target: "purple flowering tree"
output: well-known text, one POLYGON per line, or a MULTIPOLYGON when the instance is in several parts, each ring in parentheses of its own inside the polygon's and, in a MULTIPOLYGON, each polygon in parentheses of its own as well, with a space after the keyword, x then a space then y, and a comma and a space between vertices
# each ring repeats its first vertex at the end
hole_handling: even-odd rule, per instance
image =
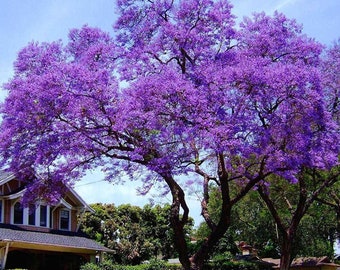
MULTIPOLYGON (((280 269, 289 269, 290 264, 292 259, 291 254, 297 230, 301 220, 312 204, 316 201, 320 201, 334 207, 335 205, 328 202, 328 197, 337 199, 334 195, 336 188, 335 184, 339 182, 340 173, 339 166, 332 167, 333 161, 327 165, 327 163, 333 159, 328 156, 327 149, 324 153, 318 146, 317 151, 324 154, 325 159, 321 162, 327 166, 321 166, 316 163, 312 166, 303 166, 298 176, 297 183, 298 193, 295 197, 295 201, 288 209, 290 214, 289 218, 280 214, 279 207, 276 203, 276 199, 271 196, 271 186, 267 186, 262 183, 258 184, 258 191, 268 208, 274 219, 281 236, 281 262, 280 269), (321 198, 327 196, 327 201, 321 198), (318 170, 319 168, 329 170, 318 170)), ((338 142, 332 134, 339 134, 339 126, 335 125, 339 122, 339 80, 340 48, 338 43, 335 43, 333 47, 329 48, 320 60, 320 66, 319 70, 321 78, 320 82, 324 95, 323 101, 327 117, 335 121, 327 121, 332 127, 328 129, 330 136, 324 137, 325 142, 333 146, 330 153, 336 153, 336 148, 340 146, 338 142)), ((270 181, 280 182, 281 179, 274 178, 270 181)), ((325 132, 324 127, 319 126, 320 131, 325 132)), ((335 208, 337 213, 339 210, 335 208)), ((316 154, 316 160, 318 159, 316 154)))
POLYGON ((322 60, 322 79, 323 87, 326 93, 326 99, 327 109, 332 115, 335 120, 340 124, 340 75, 338 71, 340 70, 340 39, 331 46, 331 47, 327 49, 325 55, 322 60))
MULTIPOLYGON (((293 122, 285 122, 280 121, 281 129, 278 129, 280 135, 282 131, 286 139, 280 140, 274 144, 270 144, 278 155, 272 155, 278 162, 288 164, 293 163, 298 166, 295 171, 286 170, 290 165, 282 171, 278 170, 265 181, 260 181, 257 185, 257 190, 271 213, 279 231, 281 239, 281 254, 280 269, 289 269, 292 258, 291 254, 297 230, 301 220, 310 207, 321 194, 327 192, 339 179, 339 168, 334 166, 337 162, 339 150, 339 144, 337 140, 339 129, 336 123, 338 117, 337 102, 339 94, 334 85, 338 80, 334 78, 339 57, 335 57, 336 49, 329 51, 325 59, 318 57, 321 50, 321 46, 302 35, 291 36, 281 28, 284 31, 278 31, 279 27, 270 27, 268 20, 263 14, 259 14, 252 20, 245 20, 245 29, 241 31, 256 44, 249 51, 256 50, 255 55, 267 55, 271 47, 275 50, 279 49, 282 52, 277 54, 279 58, 273 57, 274 61, 278 61, 287 68, 281 75, 290 81, 284 82, 284 88, 292 90, 301 90, 300 94, 307 94, 306 98, 295 96, 287 96, 294 98, 289 106, 292 110, 284 112, 281 116, 289 117, 293 122), (282 179, 296 185, 299 191, 294 201, 294 205, 290 210, 290 217, 280 215, 280 206, 276 204, 275 198, 271 198, 271 183, 279 183, 282 179), (300 116, 302 107, 305 114, 313 117, 316 121, 309 121, 308 127, 303 125, 307 123, 300 116), (313 137, 317 132, 320 136, 318 140, 305 140, 309 133, 313 137), (312 87, 312 91, 305 92, 300 86, 302 81, 307 88, 312 87), (298 155, 292 154, 290 144, 294 144, 298 155), (287 41, 290 46, 282 46, 282 36, 287 41), (292 80, 299 83, 298 87, 289 84, 292 80), (309 99, 310 105, 304 103, 303 99, 309 99), (259 34, 258 28, 266 30, 259 34), (278 41, 274 47, 265 44, 274 44, 278 41), (299 53, 299 58, 293 55, 299 53), (293 138, 288 134, 294 133, 293 138), (317 119, 322 120, 319 124, 317 119), (307 81, 312 82, 311 86, 307 81), (296 120, 301 122, 297 124, 296 120)), ((284 25, 291 24, 294 28, 296 33, 300 33, 301 29, 293 21, 289 22, 282 17, 276 23, 284 25)), ((271 74, 267 70, 265 74, 271 74)))
MULTIPOLYGON (((334 208, 337 215, 339 211, 335 202, 329 202, 333 199, 336 203, 336 197, 335 195, 340 174, 339 166, 333 166, 335 156, 331 158, 324 152, 323 160, 320 161, 326 166, 320 165, 316 154, 316 159, 317 163, 311 166, 303 166, 300 171, 296 174, 297 178, 296 184, 298 192, 292 202, 287 201, 289 205, 288 210, 284 213, 280 212, 280 207, 277 203, 277 198, 271 195, 271 190, 278 188, 274 186, 287 179, 274 175, 265 182, 261 182, 257 185, 258 191, 273 217, 281 238, 281 262, 280 269, 289 269, 290 264, 292 259, 291 254, 295 239, 297 230, 301 220, 314 202, 317 201, 324 203, 334 208), (327 165, 330 160, 332 162, 327 165), (324 171, 328 168, 332 169, 324 171)), ((338 143, 335 137, 331 133, 339 133, 339 126, 335 125, 339 122, 339 93, 338 89, 339 83, 339 76, 338 72, 340 63, 339 44, 335 43, 333 47, 327 49, 325 55, 320 59, 319 70, 321 77, 320 83, 325 95, 323 99, 325 113, 328 119, 333 119, 334 121, 327 121, 332 127, 328 129, 330 136, 324 137, 325 142, 333 146, 329 148, 332 154, 337 152, 338 143)), ((320 125, 318 128, 321 132, 325 132, 324 127, 320 125)), ((324 151, 320 149, 321 145, 316 148, 320 152, 324 151)))
POLYGON ((9 93, 3 106, 0 140, 2 163, 28 184, 25 200, 44 198, 52 203, 58 200, 65 184, 71 184, 88 170, 101 167, 109 181, 116 181, 119 171, 125 171, 134 179, 137 170, 143 172, 143 191, 147 192, 155 184, 172 194, 170 221, 175 233, 175 243, 184 269, 201 269, 210 252, 229 227, 231 208, 253 188, 266 187, 268 176, 279 176, 293 184, 299 182, 299 173, 305 168, 329 169, 336 164, 338 151, 336 126, 325 106, 325 98, 321 85, 319 64, 322 46, 301 34, 301 27, 278 12, 272 18, 261 13, 244 21, 236 31, 230 5, 227 1, 132 1, 118 0, 119 14, 114 38, 98 29, 86 26, 70 31, 69 42, 65 47, 60 42, 48 43, 31 43, 19 53, 15 66, 15 75, 5 86, 9 93), (184 226, 188 222, 189 210, 185 197, 188 183, 202 190, 202 215, 212 232, 195 254, 189 254, 185 241, 184 226), (221 190, 223 204, 218 223, 213 223, 208 211, 210 189, 213 184, 221 190), (236 193, 230 191, 233 186, 238 186, 236 193))

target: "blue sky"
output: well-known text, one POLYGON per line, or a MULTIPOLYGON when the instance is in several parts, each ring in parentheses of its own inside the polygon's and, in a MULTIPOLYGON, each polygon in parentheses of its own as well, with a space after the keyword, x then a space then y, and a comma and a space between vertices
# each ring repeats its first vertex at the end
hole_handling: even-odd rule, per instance
MULTIPOLYGON (((85 24, 98 27, 112 33, 112 25, 115 19, 114 0, 0 0, 0 85, 9 80, 13 73, 12 67, 17 55, 18 51, 31 41, 47 42, 60 39, 66 41, 69 29, 78 28, 85 24)), ((234 13, 240 21, 244 16, 249 16, 254 12, 264 11, 270 15, 276 10, 285 14, 290 18, 294 18, 304 26, 304 33, 326 45, 330 45, 340 37, 340 0, 233 0, 234 13)), ((93 172, 76 185, 76 191, 89 203, 99 202, 120 204, 129 203, 142 206, 147 203, 149 198, 153 198, 157 202, 170 202, 168 198, 156 198, 156 190, 146 197, 136 196, 135 183, 127 183, 118 186, 100 181, 102 177, 99 172, 93 172)), ((192 208, 191 216, 198 220, 200 210, 196 198, 192 196, 189 203, 192 208)), ((4 99, 6 92, 0 91, 0 101, 4 99)))

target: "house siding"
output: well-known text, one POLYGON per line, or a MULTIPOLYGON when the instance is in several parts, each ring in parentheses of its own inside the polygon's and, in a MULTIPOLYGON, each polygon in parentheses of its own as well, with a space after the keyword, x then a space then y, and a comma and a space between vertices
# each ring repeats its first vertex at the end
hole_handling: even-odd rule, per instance
POLYGON ((51 212, 52 216, 52 223, 51 225, 52 229, 57 230, 59 227, 59 221, 58 223, 59 217, 59 208, 56 209, 51 212))
POLYGON ((77 216, 77 212, 76 210, 72 210, 71 213, 71 221, 70 219, 71 225, 71 231, 74 231, 74 233, 77 229, 77 221, 78 217, 77 216))

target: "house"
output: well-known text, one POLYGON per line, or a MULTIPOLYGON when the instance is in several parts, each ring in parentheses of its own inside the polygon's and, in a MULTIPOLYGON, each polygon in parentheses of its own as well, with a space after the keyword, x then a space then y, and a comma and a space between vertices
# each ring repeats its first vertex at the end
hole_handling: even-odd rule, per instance
MULTIPOLYGON (((292 261, 290 268, 292 270, 334 270, 339 269, 340 265, 331 262, 329 258, 326 256, 322 257, 307 257, 297 258, 292 261)), ((269 262, 274 264, 276 265, 272 268, 275 269, 279 269, 280 261, 280 259, 263 258, 264 261, 269 262)))
POLYGON ((96 256, 100 256, 104 252, 113 252, 90 239, 79 231, 80 217, 87 211, 94 212, 72 188, 68 188, 67 192, 57 205, 52 206, 42 202, 37 205, 32 205, 24 209, 20 202, 25 190, 23 183, 17 180, 13 174, 0 172, 0 269, 21 268, 36 270, 44 269, 59 270, 65 269, 72 270, 79 269, 82 263, 90 261, 95 262, 96 256))
POLYGON ((240 254, 237 255, 235 259, 238 261, 246 261, 258 266, 259 268, 264 270, 267 269, 272 269, 272 267, 276 266, 276 264, 271 262, 265 261, 258 257, 258 253, 257 249, 243 241, 239 242, 235 242, 235 243, 239 249, 240 253, 240 254))
POLYGON ((238 247, 241 252, 242 256, 257 256, 257 249, 256 249, 250 245, 243 241, 239 242, 236 242, 237 247, 238 247))
MULTIPOLYGON (((340 265, 331 262, 327 256, 322 257, 307 257, 297 258, 292 261, 290 268, 290 270, 335 270, 340 269, 340 265)), ((280 259, 266 258, 259 258, 257 255, 257 250, 247 243, 242 241, 236 243, 241 253, 237 258, 239 260, 243 260, 251 262, 261 266, 261 269, 279 269, 280 263, 280 259)))

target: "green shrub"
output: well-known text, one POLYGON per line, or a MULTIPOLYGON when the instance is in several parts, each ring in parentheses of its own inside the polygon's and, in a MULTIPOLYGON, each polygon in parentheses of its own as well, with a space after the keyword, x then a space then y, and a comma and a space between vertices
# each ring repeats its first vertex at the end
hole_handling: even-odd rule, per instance
POLYGON ((261 270, 261 268, 255 263, 244 261, 229 261, 223 260, 225 261, 220 260, 222 261, 210 262, 206 264, 204 269, 209 270, 261 270))
POLYGON ((83 265, 80 267, 80 270, 101 270, 101 268, 97 265, 93 263, 87 263, 83 265))
POLYGON ((80 270, 182 270, 181 266, 169 264, 161 260, 152 259, 149 263, 138 265, 133 266, 125 265, 115 265, 108 261, 103 262, 99 264, 90 263, 84 264, 86 265, 81 266, 80 270))
POLYGON ((149 264, 147 264, 147 268, 144 269, 146 270, 162 270, 166 269, 166 263, 164 261, 155 259, 151 259, 149 264))

